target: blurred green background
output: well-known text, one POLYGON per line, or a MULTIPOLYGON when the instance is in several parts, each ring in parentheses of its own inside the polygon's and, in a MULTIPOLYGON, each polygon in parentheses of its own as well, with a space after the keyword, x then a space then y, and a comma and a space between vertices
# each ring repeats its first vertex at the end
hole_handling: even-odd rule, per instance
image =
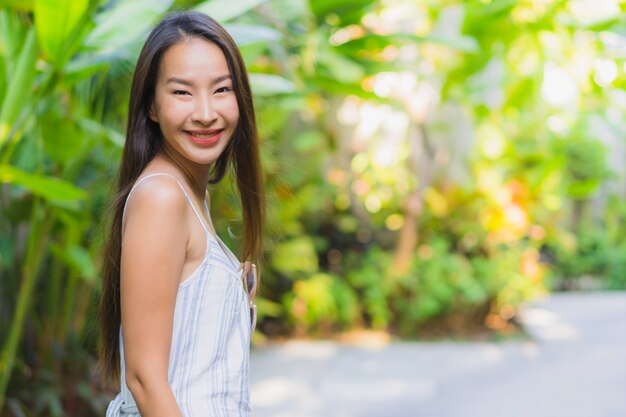
MULTIPOLYGON (((197 8, 223 22, 239 44, 248 66, 255 95, 269 199, 267 249, 259 304, 260 322, 254 343, 270 337, 330 337, 360 330, 373 330, 408 339, 502 337, 516 333, 516 312, 521 303, 554 290, 626 289, 626 138, 626 2, 614 0, 449 0, 213 0, 204 2, 161 0, 1 0, 0 13, 0 416, 53 416, 102 414, 109 398, 93 369, 98 331, 95 316, 107 208, 123 144, 130 81, 137 55, 151 26, 170 9, 197 8)), ((213 216, 222 237, 236 249, 241 226, 236 197, 228 180, 212 189, 213 216)))

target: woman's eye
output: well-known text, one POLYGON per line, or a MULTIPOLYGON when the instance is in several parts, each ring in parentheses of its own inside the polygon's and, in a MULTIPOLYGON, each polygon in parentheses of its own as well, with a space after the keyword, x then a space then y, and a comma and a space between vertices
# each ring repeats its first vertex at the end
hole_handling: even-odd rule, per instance
POLYGON ((225 87, 221 87, 216 90, 216 93, 223 93, 227 92, 232 91, 232 88, 227 86, 223 86, 225 87))
POLYGON ((188 92, 183 90, 176 90, 172 93, 175 95, 184 95, 188 94, 188 92))

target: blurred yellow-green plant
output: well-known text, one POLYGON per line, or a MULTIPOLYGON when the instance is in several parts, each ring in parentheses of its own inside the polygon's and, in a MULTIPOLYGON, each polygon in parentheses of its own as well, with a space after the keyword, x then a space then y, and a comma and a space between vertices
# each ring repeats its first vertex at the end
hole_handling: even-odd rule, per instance
MULTIPOLYGON (((97 334, 94 306, 98 297, 100 244, 106 224, 103 220, 123 143, 129 84, 136 57, 150 27, 168 10, 196 7, 223 22, 239 44, 249 68, 256 101, 270 203, 259 329, 266 335, 322 335, 357 328, 384 330, 409 338, 437 335, 465 335, 482 327, 507 331, 519 304, 552 288, 580 288, 589 278, 606 288, 626 288, 625 191, 626 71, 626 6, 624 1, 522 0, 443 1, 303 0, 189 1, 177 0, 4 0, 0 5, 0 416, 52 416, 102 414, 108 398, 92 370, 97 334)), ((237 249, 240 226, 236 198, 227 184, 211 188, 215 224, 226 241, 237 249)))

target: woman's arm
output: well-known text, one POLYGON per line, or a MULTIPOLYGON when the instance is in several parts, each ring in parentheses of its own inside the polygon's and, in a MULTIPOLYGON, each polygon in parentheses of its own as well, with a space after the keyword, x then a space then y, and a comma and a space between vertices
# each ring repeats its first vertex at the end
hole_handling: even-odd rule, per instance
POLYGON ((186 219, 187 203, 179 187, 173 179, 161 176, 144 180, 133 192, 127 208, 121 260, 121 307, 126 369, 125 376, 127 385, 132 393, 142 417, 178 417, 182 415, 168 383, 168 368, 176 297, 182 269, 184 264, 189 234, 186 219))

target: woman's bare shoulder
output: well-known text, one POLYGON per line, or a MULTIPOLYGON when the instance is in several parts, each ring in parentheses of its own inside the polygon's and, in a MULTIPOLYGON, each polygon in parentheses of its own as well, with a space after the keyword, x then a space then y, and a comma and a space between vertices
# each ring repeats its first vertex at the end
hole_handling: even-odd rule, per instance
POLYGON ((142 179, 137 183, 128 198, 126 213, 126 224, 134 218, 158 222, 175 223, 182 226, 185 220, 187 201, 182 188, 174 177, 167 175, 153 175, 142 179))

